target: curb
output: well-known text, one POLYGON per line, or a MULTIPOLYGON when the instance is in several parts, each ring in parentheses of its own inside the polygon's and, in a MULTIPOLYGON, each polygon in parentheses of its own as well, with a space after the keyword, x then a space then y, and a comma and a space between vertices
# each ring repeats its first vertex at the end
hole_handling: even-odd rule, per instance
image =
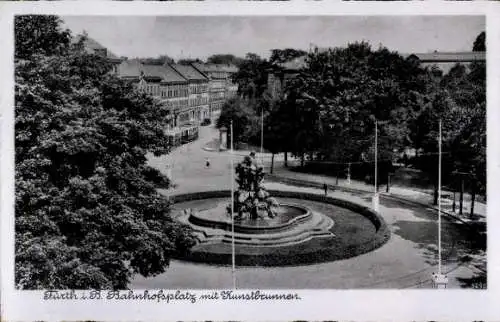
MULTIPOLYGON (((395 195, 393 195, 385 193, 381 193, 381 197, 382 196, 389 199, 396 199, 400 201, 417 205, 429 208, 437 212, 440 210, 434 206, 430 206, 424 203, 422 203, 417 201, 411 200, 395 195)), ((466 225, 471 229, 475 231, 480 234, 485 234, 482 232, 478 231, 473 227, 472 226, 469 221, 467 221, 447 211, 445 211, 441 210, 441 213, 449 217, 466 225)))
POLYGON ((204 146, 206 147, 201 148, 204 150, 210 152, 222 152, 218 150, 220 149, 215 148, 211 148, 204 146))

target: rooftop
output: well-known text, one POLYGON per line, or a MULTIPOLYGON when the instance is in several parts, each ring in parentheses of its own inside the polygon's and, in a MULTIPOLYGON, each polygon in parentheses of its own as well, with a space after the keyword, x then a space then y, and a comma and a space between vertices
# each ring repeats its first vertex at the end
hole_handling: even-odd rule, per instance
MULTIPOLYGON (((113 60, 120 60, 120 58, 103 46, 98 42, 92 38, 85 36, 84 45, 84 47, 87 52, 87 53, 94 54, 99 54, 99 52, 104 52, 106 56, 106 58, 113 60)), ((73 38, 73 43, 76 43, 80 41, 84 35, 77 35, 77 36, 73 38)))
POLYGON ((147 78, 152 78, 160 80, 162 82, 186 82, 186 80, 176 71, 167 65, 148 65, 140 63, 138 60, 133 59, 131 60, 123 61, 118 67, 118 75, 122 77, 131 78, 139 78, 142 74, 147 78))
POLYGON ((279 64, 283 69, 288 70, 298 70, 307 66, 306 59, 307 56, 305 55, 293 59, 284 63, 279 64))
POLYGON ((203 72, 223 72, 234 73, 238 71, 238 69, 235 65, 229 64, 212 64, 198 63, 194 63, 193 66, 197 69, 203 72))
POLYGON ((486 52, 434 52, 430 53, 424 53, 404 54, 401 55, 406 58, 411 56, 415 56, 422 62, 463 62, 482 61, 486 61, 486 52))
POLYGON ((193 66, 189 65, 171 64, 170 66, 187 80, 207 80, 207 78, 200 72, 195 68, 193 66))

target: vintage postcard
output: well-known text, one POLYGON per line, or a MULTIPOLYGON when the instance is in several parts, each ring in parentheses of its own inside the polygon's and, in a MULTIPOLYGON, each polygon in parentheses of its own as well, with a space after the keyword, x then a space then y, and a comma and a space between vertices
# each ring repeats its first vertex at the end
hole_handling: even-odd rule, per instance
POLYGON ((14 3, 1 7, 2 40, 1 134, 2 319, 11 320, 387 320, 492 320, 500 318, 494 303, 499 274, 497 201, 498 151, 499 22, 499 7, 491 3, 367 5, 313 3, 279 4, 203 3, 137 4, 61 2, 36 4, 14 3))

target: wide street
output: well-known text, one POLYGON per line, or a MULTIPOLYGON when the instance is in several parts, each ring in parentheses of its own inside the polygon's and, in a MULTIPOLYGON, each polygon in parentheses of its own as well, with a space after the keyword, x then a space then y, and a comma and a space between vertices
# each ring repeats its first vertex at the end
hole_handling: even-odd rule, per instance
MULTIPOLYGON (((368 288, 431 288, 431 274, 437 271, 437 216, 435 210, 413 204, 408 204, 385 198, 381 199, 380 213, 391 229, 392 235, 390 240, 380 248, 372 252, 349 259, 319 264, 291 267, 268 268, 254 267, 236 267, 237 288, 284 289, 339 289, 368 288)), ((229 189, 231 181, 229 153, 212 152, 203 150, 204 146, 219 134, 213 127, 200 127, 200 139, 176 149, 168 156, 150 157, 150 164, 167 174, 167 164, 172 164, 172 174, 175 188, 161 193, 168 194, 175 194, 208 190, 229 189), (210 160, 210 168, 205 167, 205 158, 210 160)), ((449 288, 474 287, 472 278, 481 273, 486 256, 471 234, 463 224, 443 218, 443 270, 449 277, 449 288)), ((231 267, 225 267, 191 263, 173 260, 165 273, 149 278, 137 276, 132 280, 130 287, 137 289, 159 288, 172 289, 189 288, 193 289, 232 288, 231 267)), ((329 193, 332 196, 346 199, 370 206, 370 193, 351 193, 337 190, 329 193)), ((298 187, 272 182, 265 182, 266 188, 323 193, 319 189, 298 187)))

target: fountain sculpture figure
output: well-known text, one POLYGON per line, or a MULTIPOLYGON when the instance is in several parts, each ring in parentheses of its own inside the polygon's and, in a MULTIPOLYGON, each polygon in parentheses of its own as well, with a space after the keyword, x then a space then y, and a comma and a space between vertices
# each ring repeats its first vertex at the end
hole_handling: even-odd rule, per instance
MULTIPOLYGON (((279 204, 275 198, 271 197, 264 187, 263 182, 265 174, 262 165, 257 164, 255 157, 255 153, 251 152, 249 156, 245 156, 244 160, 236 166, 235 171, 237 176, 236 180, 238 187, 234 194, 234 204, 235 220, 249 219, 254 220, 277 217, 279 204)), ((227 212, 231 217, 231 205, 227 205, 227 212)))

